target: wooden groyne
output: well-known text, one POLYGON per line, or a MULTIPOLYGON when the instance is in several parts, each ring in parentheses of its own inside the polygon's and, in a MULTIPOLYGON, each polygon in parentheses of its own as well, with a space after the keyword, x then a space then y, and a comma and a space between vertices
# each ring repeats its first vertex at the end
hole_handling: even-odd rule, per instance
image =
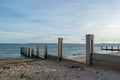
POLYGON ((118 45, 117 48, 112 47, 114 46, 101 46, 101 50, 112 51, 120 51, 120 47, 118 45))
MULTIPOLYGON (((36 47, 36 52, 34 48, 21 47, 20 50, 21 55, 28 58, 37 59, 47 59, 48 57, 48 45, 45 45, 44 50, 44 57, 45 58, 41 57, 40 53, 40 49, 38 45, 36 47)), ((58 61, 62 61, 62 54, 63 50, 62 52, 63 48, 62 50, 63 46, 62 47, 63 43, 63 38, 58 38, 58 61)))
MULTIPOLYGON (((112 55, 108 55, 104 54, 94 53, 94 35, 90 34, 86 35, 86 65, 89 66, 97 66, 97 67, 101 66, 105 68, 105 67, 116 70, 120 70, 120 56, 112 55)), ((40 54, 40 50, 38 45, 35 50, 34 48, 30 49, 32 48, 21 47, 21 55, 22 55, 29 58, 35 59, 47 59, 49 60, 60 61, 58 62, 63 61, 70 62, 71 64, 71 62, 76 64, 79 65, 82 63, 80 62, 75 61, 68 59, 66 59, 62 57, 63 51, 62 52, 63 48, 63 45, 62 47, 63 43, 63 39, 62 38, 58 38, 58 56, 49 55, 48 52, 48 45, 45 45, 44 52, 44 58, 41 57, 40 54)), ((109 46, 103 47, 102 45, 101 49, 104 50, 119 51, 120 51, 119 46, 116 50, 113 46, 109 48, 107 47, 109 46)))
MULTIPOLYGON (((120 70, 120 56, 107 54, 95 53, 94 50, 94 45, 93 47, 94 43, 94 35, 90 34, 89 34, 87 35, 86 36, 86 64, 89 66, 94 66, 106 68, 108 69, 109 67, 109 69, 120 70)), ((120 50, 119 47, 117 49, 113 48, 113 46, 109 48, 108 47, 108 46, 104 47, 101 47, 102 50, 119 51, 120 50)))
POLYGON ((28 58, 37 59, 43 59, 43 58, 39 56, 39 48, 36 49, 36 54, 34 48, 21 47, 20 50, 21 55, 28 58))

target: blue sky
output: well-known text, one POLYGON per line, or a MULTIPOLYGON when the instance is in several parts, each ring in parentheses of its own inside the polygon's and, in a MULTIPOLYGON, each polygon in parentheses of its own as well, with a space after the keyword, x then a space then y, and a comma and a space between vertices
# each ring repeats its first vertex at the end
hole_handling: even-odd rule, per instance
POLYGON ((95 43, 101 43, 105 42, 110 43, 119 43, 120 41, 120 36, 119 38, 120 32, 120 0, 0 0, 0 43, 52 43, 57 42, 57 41, 58 36, 63 38, 65 43, 84 43, 85 41, 85 35, 88 34, 94 34, 95 36, 95 43))

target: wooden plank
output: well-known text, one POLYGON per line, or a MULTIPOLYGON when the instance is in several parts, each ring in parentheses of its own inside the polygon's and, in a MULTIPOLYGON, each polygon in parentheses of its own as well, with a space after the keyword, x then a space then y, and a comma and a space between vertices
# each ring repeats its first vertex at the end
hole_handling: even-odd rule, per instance
POLYGON ((92 55, 92 59, 102 60, 105 61, 116 62, 120 63, 120 56, 111 55, 105 54, 101 54, 93 53, 92 55))
POLYGON ((114 51, 120 51, 119 49, 101 49, 103 50, 114 51))
POLYGON ((101 50, 105 50, 108 51, 106 50, 111 51, 120 51, 119 47, 119 45, 117 49, 114 49, 114 47, 112 45, 111 48, 107 48, 110 46, 102 47, 104 46, 101 46, 101 50))

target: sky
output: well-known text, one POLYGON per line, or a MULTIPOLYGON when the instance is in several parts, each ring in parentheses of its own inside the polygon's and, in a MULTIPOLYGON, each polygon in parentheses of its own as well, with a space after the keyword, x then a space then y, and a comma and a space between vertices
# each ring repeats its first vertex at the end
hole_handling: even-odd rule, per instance
POLYGON ((86 34, 94 34, 94 37, 95 43, 120 43, 120 0, 0 0, 0 43, 54 43, 58 42, 59 37, 63 38, 63 42, 66 43, 85 43, 85 38, 86 34))

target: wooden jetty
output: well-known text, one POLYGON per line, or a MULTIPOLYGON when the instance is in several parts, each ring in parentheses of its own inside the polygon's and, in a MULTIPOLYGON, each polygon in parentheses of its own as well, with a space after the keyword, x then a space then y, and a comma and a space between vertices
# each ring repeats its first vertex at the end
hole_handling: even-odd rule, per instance
POLYGON ((119 45, 117 48, 115 48, 112 46, 101 46, 101 50, 112 51, 120 51, 119 45))

